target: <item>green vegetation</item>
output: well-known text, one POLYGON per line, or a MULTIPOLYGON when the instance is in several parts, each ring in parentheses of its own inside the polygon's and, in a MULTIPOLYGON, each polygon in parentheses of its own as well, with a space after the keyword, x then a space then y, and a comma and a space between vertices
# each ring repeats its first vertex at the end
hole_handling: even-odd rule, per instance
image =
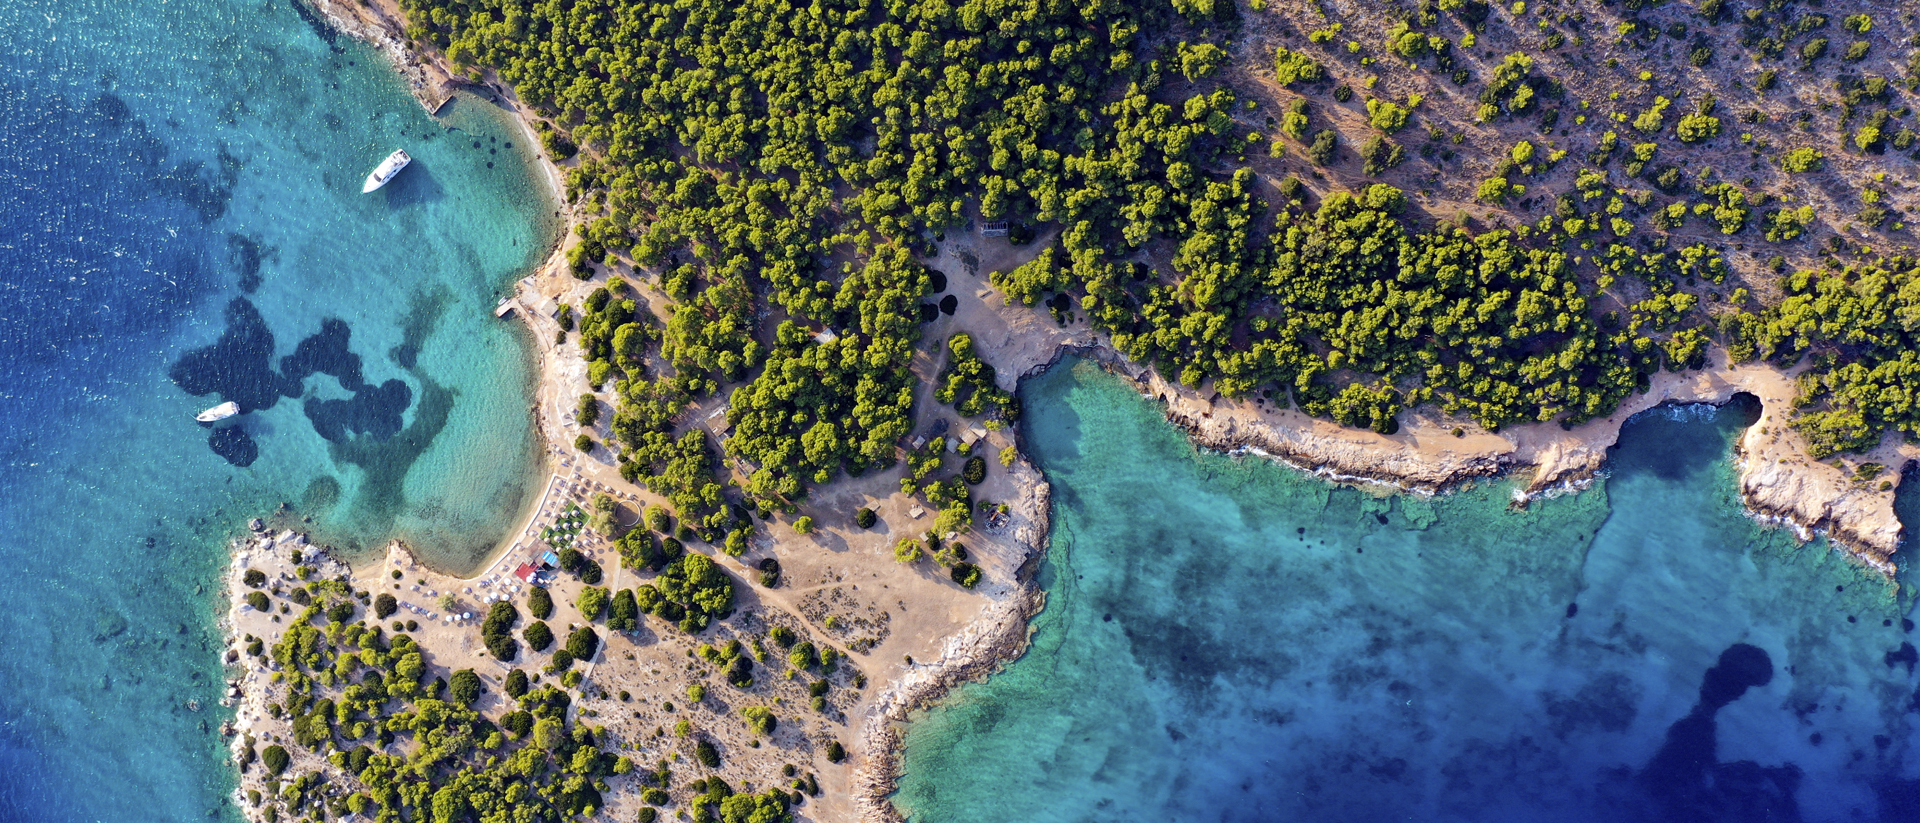
POLYGON ((652 584, 644 584, 635 590, 636 603, 640 609, 677 625, 684 633, 693 634, 702 631, 712 620, 723 618, 731 612, 734 594, 732 578, 710 558, 700 554, 687 554, 667 564, 652 584))
POLYGON ((537 621, 528 625, 522 632, 522 636, 530 649, 536 652, 543 652, 551 646, 555 638, 551 629, 545 622, 537 621))
POLYGON ((531 616, 537 620, 545 620, 552 617, 554 609, 554 604, 550 594, 545 587, 535 586, 530 588, 528 595, 528 606, 531 616))
POLYGON ((490 653, 503 662, 510 662, 518 655, 518 642, 513 639, 511 631, 519 618, 517 609, 509 602, 494 602, 482 624, 482 633, 483 641, 490 653))
MULTIPOLYGON (((812 523, 800 510, 814 486, 907 464, 901 488, 938 510, 937 534, 970 526, 978 457, 956 475, 935 453, 901 448, 915 429, 915 351, 940 361, 933 398, 992 426, 1020 413, 964 330, 922 341, 936 283, 920 259, 970 221, 1007 222, 1018 243, 1049 237, 1024 263, 987 274, 1006 299, 1103 332, 1126 355, 1197 391, 1264 399, 1353 426, 1393 432, 1403 411, 1426 403, 1493 429, 1528 422, 1577 423, 1610 413, 1661 370, 1699 367, 1712 343, 1761 348, 1722 331, 1749 307, 1730 296, 1762 273, 1737 270, 1763 241, 1793 255, 1826 254, 1836 271, 1896 242, 1840 240, 1841 231, 1899 231, 1912 204, 1903 187, 1858 178, 1861 160, 1916 148, 1911 113, 1920 64, 1884 52, 1910 42, 1912 22, 1847 15, 1842 27, 1792 1, 1737 8, 1718 0, 1683 8, 1633 2, 1562 10, 1447 1, 1391 10, 1376 4, 1313 10, 1197 2, 1004 6, 910 0, 883 8, 845 2, 529 3, 520 0, 403 0, 412 35, 466 68, 493 67, 537 115, 548 151, 580 159, 567 173, 567 197, 585 218, 570 257, 575 273, 630 272, 638 288, 612 276, 581 305, 576 337, 598 395, 581 397, 581 425, 611 416, 606 443, 624 476, 670 500, 681 530, 670 532, 664 511, 618 541, 624 566, 663 578, 635 591, 637 608, 697 631, 723 611, 661 594, 686 568, 683 540, 744 554, 755 519, 812 523), (1255 14, 1260 42, 1275 43, 1272 85, 1225 65, 1255 14), (724 402, 726 429, 718 441, 685 413, 724 402), (1448 194, 1441 175, 1463 167, 1485 178, 1448 194), (1469 192, 1479 201, 1456 214, 1418 211, 1469 192), (1356 186, 1356 172, 1395 183, 1356 186), (1754 70, 1752 89, 1727 75, 1754 70)), ((1834 336, 1795 347, 1842 365, 1874 363, 1856 342, 1834 336)), ((897 556, 910 563, 929 549, 903 541, 897 556)), ((1899 425, 1884 414, 1861 416, 1867 429, 1899 425)))
MULTIPOLYGON (((268 819, 318 819, 348 810, 374 820, 481 820, 554 821, 595 814, 609 780, 632 769, 617 756, 601 749, 596 730, 568 724, 569 695, 553 687, 530 688, 527 676, 517 668, 506 674, 504 692, 516 704, 494 724, 470 708, 485 693, 481 678, 472 670, 453 671, 444 682, 427 677, 423 650, 405 633, 387 637, 376 627, 327 619, 334 607, 366 595, 331 582, 316 586, 312 603, 293 619, 271 651, 280 701, 272 705, 277 715, 288 718, 292 740, 263 749, 260 764, 277 789, 262 796, 268 819), (365 790, 347 797, 323 792, 325 778, 317 772, 290 776, 291 747, 303 748, 353 777, 365 790)), ((510 631, 518 616, 503 602, 490 613, 483 628, 492 649, 494 636, 510 631)))

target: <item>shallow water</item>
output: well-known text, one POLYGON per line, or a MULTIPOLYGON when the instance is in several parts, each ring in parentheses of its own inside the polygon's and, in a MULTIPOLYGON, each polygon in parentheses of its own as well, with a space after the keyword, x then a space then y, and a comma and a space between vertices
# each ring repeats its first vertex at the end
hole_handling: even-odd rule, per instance
POLYGON ((0 6, 0 183, 9 193, 0 226, 0 546, 0 820, 187 820, 219 815, 233 777, 224 763, 213 592, 235 530, 285 502, 327 541, 364 553, 399 535, 449 569, 474 566, 537 493, 528 400, 530 348, 515 324, 490 317, 496 299, 546 251, 556 231, 550 201, 508 119, 482 102, 456 101, 442 126, 426 116, 379 56, 304 19, 287 0, 18 0, 0 6), (397 146, 417 159, 392 185, 370 196, 358 193, 364 173, 397 146), (208 429, 191 417, 226 398, 241 402, 248 414, 208 429), (226 333, 231 345, 194 357, 226 333))
POLYGON ((1055 530, 1041 582, 1050 596, 1029 653, 984 683, 966 686, 910 724, 897 803, 917 823, 978 820, 1095 821, 1912 820, 1916 680, 1902 606, 1889 586, 1863 574, 1820 541, 1800 547, 1785 532, 1757 527, 1738 507, 1729 449, 1752 408, 1679 407, 1641 415, 1629 424, 1606 479, 1589 490, 1511 510, 1512 483, 1491 483, 1439 498, 1376 495, 1334 486, 1262 459, 1197 453, 1151 403, 1093 365, 1075 362, 1026 385, 1026 441, 1054 484, 1055 530))

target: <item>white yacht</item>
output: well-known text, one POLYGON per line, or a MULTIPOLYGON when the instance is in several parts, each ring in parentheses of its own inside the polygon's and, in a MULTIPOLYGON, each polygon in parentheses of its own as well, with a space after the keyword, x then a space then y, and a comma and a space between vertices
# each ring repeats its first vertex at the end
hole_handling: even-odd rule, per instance
POLYGON ((200 422, 213 422, 229 418, 238 414, 240 410, 236 402, 227 401, 206 410, 198 414, 195 419, 200 422))
POLYGON ((369 193, 382 187, 390 181, 411 162, 410 156, 403 150, 397 150, 386 158, 366 178, 363 187, 363 193, 369 193))

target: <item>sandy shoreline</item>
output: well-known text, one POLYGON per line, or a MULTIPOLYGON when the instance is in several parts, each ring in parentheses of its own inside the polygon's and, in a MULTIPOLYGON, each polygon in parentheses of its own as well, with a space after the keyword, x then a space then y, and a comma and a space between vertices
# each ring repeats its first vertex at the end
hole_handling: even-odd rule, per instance
MULTIPOLYGON (((1805 442, 1788 427, 1795 375, 1762 365, 1729 365, 1721 358, 1704 371, 1656 375, 1650 392, 1630 398, 1614 415, 1567 430, 1543 423, 1491 433, 1423 408, 1404 415, 1402 431, 1390 436, 1350 429, 1257 402, 1236 402, 1170 384, 1148 368, 1129 362, 1086 326, 1060 327, 1042 312, 1007 304, 985 284, 985 272, 1017 263, 1045 247, 1038 243, 1017 250, 1000 241, 968 239, 947 244, 930 264, 948 274, 963 305, 955 317, 938 320, 943 333, 964 329, 975 337, 980 355, 1016 384, 1072 355, 1095 359, 1165 405, 1167 418, 1203 448, 1258 453, 1337 482, 1379 483, 1414 491, 1438 493, 1478 478, 1526 472, 1534 495, 1577 486, 1598 475, 1627 418, 1663 404, 1724 403, 1743 391, 1761 398, 1762 418, 1739 440, 1741 498, 1757 516, 1794 527, 1803 540, 1824 532, 1859 562, 1891 576, 1901 533, 1891 506, 1901 467, 1920 452, 1893 439, 1844 468, 1806 458, 1805 442), (1879 462, 1887 470, 1863 482, 1858 464, 1879 462)), ((870 821, 901 819, 888 799, 900 774, 900 723, 962 682, 983 677, 1027 649, 1030 619, 1045 603, 1030 574, 1047 545, 1050 486, 1024 456, 1011 471, 1012 507, 1024 513, 1005 541, 1000 562, 1018 570, 1003 587, 974 598, 958 632, 919 639, 939 649, 930 661, 909 665, 890 678, 872 664, 878 686, 847 712, 857 723, 848 807, 830 799, 814 811, 870 821)), ((561 203, 568 230, 546 263, 515 287, 519 313, 534 335, 539 374, 533 415, 549 462, 548 485, 560 478, 600 488, 618 488, 611 465, 572 452, 569 409, 584 367, 570 347, 555 345, 543 319, 574 290, 595 284, 572 282, 562 258, 576 215, 561 203)), ((431 56, 417 55, 399 35, 399 11, 390 0, 307 0, 344 33, 369 42, 391 58, 429 112, 467 82, 450 77, 431 56)), ((538 149, 528 110, 509 100, 504 104, 528 139, 557 202, 564 187, 560 169, 538 149)), ((488 563, 497 566, 550 507, 539 503, 488 563)), ((803 545, 789 530, 777 537, 782 546, 803 545)), ((260 691, 244 689, 243 705, 260 691)))

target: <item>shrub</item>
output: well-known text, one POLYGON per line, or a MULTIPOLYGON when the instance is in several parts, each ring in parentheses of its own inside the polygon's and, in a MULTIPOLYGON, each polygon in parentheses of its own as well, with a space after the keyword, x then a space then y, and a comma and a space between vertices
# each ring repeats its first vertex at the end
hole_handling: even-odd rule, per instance
POLYGON ((922 556, 923 550, 920 542, 913 538, 902 538, 894 548, 894 556, 898 562, 909 564, 916 562, 922 556))
POLYGON ((631 632, 638 628, 639 609, 634 593, 631 589, 623 589, 614 595, 609 604, 607 626, 611 631, 622 632, 631 632))
POLYGON ((983 457, 976 455, 968 459, 963 466, 962 478, 967 484, 976 485, 984 481, 986 474, 986 462, 983 457))
MULTIPOLYGON (((519 617, 517 610, 510 602, 496 602, 491 608, 482 625, 483 642, 492 654, 498 659, 504 662, 511 662, 517 655, 519 643, 512 638, 511 632, 519 617)), ((409 631, 415 630, 413 621, 409 621, 409 631)))
POLYGON ((742 714, 751 730, 756 734, 762 736, 770 736, 777 727, 777 719, 768 708, 761 706, 750 706, 742 709, 742 714))
POLYGON ((804 535, 812 533, 815 528, 815 520, 810 516, 802 516, 795 521, 793 525, 795 530, 799 534, 804 535))
POLYGON ((1310 104, 1303 98, 1297 98, 1289 104, 1287 111, 1283 115, 1281 121, 1281 131, 1288 136, 1298 140, 1305 140, 1310 122, 1310 104))
POLYGON ((792 667, 803 671, 817 665, 816 648, 810 641, 801 641, 793 647, 788 657, 788 661, 792 667))
POLYGON ((1819 170, 1823 162, 1825 156, 1819 151, 1810 147, 1802 147, 1787 152, 1781 158, 1781 165, 1783 170, 1790 173, 1800 173, 1819 170))
POLYGON ((715 747, 708 740, 701 740, 695 746, 696 759, 704 766, 711 769, 720 767, 720 758, 715 747))
POLYGON ((773 588, 778 585, 781 574, 781 566, 776 558, 769 557, 762 560, 757 566, 761 572, 760 580, 762 587, 773 588))
POLYGON ((1004 467, 1011 467, 1016 461, 1018 457, 1017 447, 1009 446, 1002 449, 999 455, 1000 464, 1004 467))
POLYGON ((1191 46, 1183 42, 1178 44, 1177 50, 1181 65, 1182 75, 1190 82, 1213 76, 1227 61, 1228 55, 1226 51, 1217 45, 1209 43, 1191 46))
POLYGON ((567 640, 566 650, 573 658, 583 661, 590 661, 598 651, 600 640, 599 636, 589 627, 583 626, 573 631, 567 640))
POLYGON ((1477 195, 1480 200, 1491 205, 1505 205, 1512 187, 1505 177, 1494 177, 1483 181, 1479 187, 1477 195))
POLYGON ((529 648, 536 652, 542 652, 549 648, 554 640, 554 636, 549 626, 544 621, 535 621, 527 626, 523 631, 523 637, 527 643, 529 648))
POLYGON ((462 669, 453 673, 449 680, 449 694, 451 701, 462 706, 471 706, 479 697, 482 691, 481 682, 476 673, 470 669, 462 669))
POLYGON ((687 688, 687 694, 688 698, 691 703, 699 703, 705 698, 705 688, 703 684, 697 683, 690 683, 687 688))
POLYGON ((1276 50, 1275 65, 1275 81, 1282 86, 1289 86, 1297 82, 1313 82, 1325 78, 1325 68, 1312 58, 1300 53, 1279 46, 1276 50))
POLYGON ((264 592, 258 591, 251 591, 246 594, 245 599, 245 603, 257 611, 264 612, 270 611, 271 605, 268 597, 264 592))
POLYGON ((591 586, 582 589, 576 604, 583 618, 590 621, 599 619, 605 611, 609 594, 606 589, 591 586))
POLYGON ((1363 173, 1372 176, 1378 176, 1403 161, 1405 156, 1404 149, 1397 144, 1378 135, 1370 135, 1360 148, 1360 155, 1363 161, 1363 173))
POLYGON ((252 588, 261 588, 266 584, 267 579, 263 571, 256 569, 247 569, 243 576, 243 582, 248 586, 252 588))
POLYGON ((1704 114, 1691 114, 1682 117, 1677 124, 1676 131, 1682 142, 1691 143, 1703 141, 1717 136, 1722 128, 1718 117, 1704 114))
POLYGON ((858 526, 864 529, 873 527, 877 522, 877 515, 872 509, 863 507, 856 512, 855 521, 858 526))
POLYGON ((515 739, 523 739, 527 737, 534 727, 534 718, 529 712, 516 710, 505 714, 500 718, 499 726, 514 735, 515 739))
POLYGON ((829 761, 833 763, 840 763, 845 759, 846 753, 842 745, 839 741, 835 740, 829 742, 826 747, 826 755, 829 761))
POLYGON ((982 573, 980 567, 969 562, 961 562, 955 564, 950 571, 950 576, 953 581, 966 588, 971 589, 975 587, 981 579, 982 573))
POLYGON ((793 631, 784 626, 774 626, 769 633, 770 637, 775 643, 783 648, 791 647, 797 641, 797 637, 793 631))
POLYGON ((382 593, 373 599, 373 608, 376 619, 384 619, 397 611, 397 599, 390 594, 382 593))
POLYGON ((1330 129, 1324 129, 1316 133, 1307 150, 1308 156, 1316 165, 1325 166, 1333 162, 1337 154, 1338 134, 1330 129))
POLYGON ((532 587, 529 593, 528 605, 530 613, 535 619, 544 620, 552 616, 554 605, 550 594, 544 587, 532 587))
POLYGON ((1369 124, 1374 128, 1386 134, 1396 133, 1406 126, 1410 113, 1408 109, 1391 101, 1379 99, 1367 99, 1366 106, 1369 116, 1369 124))
POLYGON ((270 775, 278 776, 287 768, 291 759, 289 753, 280 745, 274 743, 261 752, 261 763, 270 775))
POLYGON ((592 451, 596 445, 594 440, 589 435, 582 433, 576 437, 574 444, 577 450, 587 454, 592 451))
POLYGON ((590 428, 598 422, 600 412, 599 403, 594 394, 581 394, 578 403, 576 413, 576 420, 580 426, 590 428))

